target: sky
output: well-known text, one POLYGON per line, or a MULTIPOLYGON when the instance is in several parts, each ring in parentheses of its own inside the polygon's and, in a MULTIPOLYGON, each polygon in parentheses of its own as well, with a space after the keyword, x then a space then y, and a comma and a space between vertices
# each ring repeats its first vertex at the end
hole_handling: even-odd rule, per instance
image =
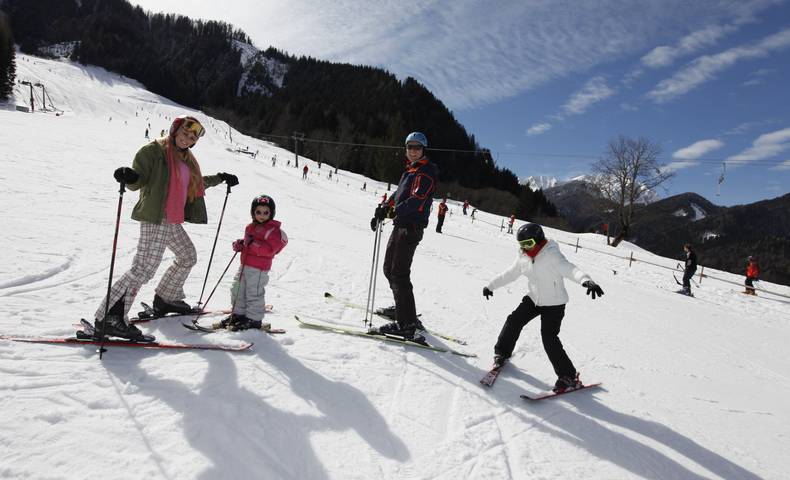
POLYGON ((179 13, 195 18, 223 20, 245 31, 260 50, 272 46, 294 55, 308 55, 325 60, 382 67, 402 78, 415 77, 444 102, 482 147, 491 149, 498 163, 522 177, 544 175, 562 180, 589 173, 593 162, 602 156, 608 142, 619 135, 645 138, 662 147, 660 161, 677 173, 662 195, 694 191, 721 205, 742 204, 786 194, 790 188, 790 91, 786 86, 790 77, 790 0, 653 1, 603 0, 592 2, 520 1, 488 3, 470 0, 436 1, 279 1, 230 0, 220 3, 211 1, 131 0, 149 11, 179 13))

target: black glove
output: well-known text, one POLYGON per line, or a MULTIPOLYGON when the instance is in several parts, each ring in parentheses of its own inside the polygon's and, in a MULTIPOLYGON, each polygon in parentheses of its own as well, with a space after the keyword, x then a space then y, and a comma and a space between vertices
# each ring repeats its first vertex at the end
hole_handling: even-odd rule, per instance
POLYGON ((484 287, 483 290, 483 296, 488 300, 492 295, 493 297, 493 291, 487 288, 489 287, 484 287))
POLYGON ((379 219, 375 217, 373 217, 370 222, 370 224, 371 230, 375 232, 378 229, 379 219))
POLYGON ((115 170, 113 175, 116 181, 120 183, 128 184, 132 184, 136 183, 139 179, 139 174, 131 168, 127 167, 120 167, 115 170))
POLYGON ((596 294, 599 297, 603 296, 604 293, 600 286, 591 280, 589 280, 582 283, 583 287, 587 288, 587 295, 591 295, 593 300, 596 298, 596 294))
POLYGON ((374 213, 374 218, 375 218, 379 221, 383 221, 386 217, 387 215, 388 207, 384 205, 378 205, 374 213))
POLYGON ((216 175, 224 182, 230 187, 235 186, 239 184, 238 177, 232 174, 227 173, 223 172, 221 172, 216 175))

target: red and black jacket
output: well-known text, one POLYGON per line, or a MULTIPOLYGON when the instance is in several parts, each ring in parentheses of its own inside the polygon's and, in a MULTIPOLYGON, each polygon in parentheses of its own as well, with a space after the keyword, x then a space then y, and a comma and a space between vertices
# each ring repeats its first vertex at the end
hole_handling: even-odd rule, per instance
POLYGON ((438 175, 438 168, 424 156, 423 158, 411 163, 402 175, 396 191, 389 200, 394 207, 396 216, 393 222, 396 227, 407 226, 427 227, 438 175))

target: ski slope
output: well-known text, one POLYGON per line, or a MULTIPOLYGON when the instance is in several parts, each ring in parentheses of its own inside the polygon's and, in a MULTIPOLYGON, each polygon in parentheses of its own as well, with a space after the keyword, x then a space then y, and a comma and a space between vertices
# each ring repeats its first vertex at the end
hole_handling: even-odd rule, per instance
MULTIPOLYGON (((230 246, 249 221, 249 203, 256 194, 271 194, 291 243, 275 260, 266 299, 275 309, 266 320, 288 332, 274 337, 251 331, 198 336, 171 319, 145 324, 142 329, 163 341, 255 342, 249 353, 183 352, 113 348, 100 360, 92 347, 25 344, 0 340, 0 478, 54 479, 105 476, 124 479, 241 478, 290 479, 559 479, 787 479, 790 434, 790 304, 788 299, 744 296, 729 284, 706 279, 691 299, 680 295, 668 271, 561 245, 564 254, 603 286, 605 296, 592 302, 580 286, 566 282, 570 295, 561 337, 584 382, 602 382, 604 387, 528 404, 518 394, 548 390, 556 379, 540 343, 538 319, 525 328, 512 359, 493 388, 486 389, 477 382, 489 367, 499 328, 524 295, 523 279, 499 291, 487 302, 480 293, 485 282, 512 263, 517 251, 513 236, 499 232, 501 218, 479 211, 474 223, 453 202, 442 235, 434 233, 434 216, 416 253, 412 274, 418 308, 427 327, 468 340, 465 347, 430 338, 430 342, 478 354, 472 359, 300 328, 293 314, 351 327, 362 327, 362 312, 322 298, 325 291, 353 302, 365 304, 374 240, 368 221, 386 185, 341 170, 330 182, 327 169, 309 161, 309 179, 285 163, 293 154, 234 131, 229 142, 227 125, 146 91, 139 83, 94 67, 17 55, 17 79, 42 82, 62 114, 13 112, 13 102, 0 109, 0 227, 0 335, 72 335, 72 324, 92 315, 106 291, 119 193, 111 172, 118 166, 130 164, 150 121, 152 136, 167 128, 173 115, 191 112, 206 122, 207 134, 193 150, 205 174, 232 172, 242 181, 229 195, 204 300, 233 255, 230 246), (257 158, 234 152, 240 148, 259 152, 257 158)), ((187 225, 200 259, 185 286, 191 302, 198 301, 225 196, 225 185, 207 190, 209 225, 187 225)), ((115 278, 130 266, 138 235, 137 223, 129 218, 138 193, 124 194, 115 278)), ((605 238, 594 234, 578 235, 547 229, 550 238, 605 249, 605 238)), ((617 250, 672 267, 676 262, 625 244, 617 250)), ((207 307, 229 307, 230 271, 207 307)), ((377 305, 393 301, 383 275, 378 274, 377 305)), ((149 303, 163 267, 137 298, 149 303)), ((705 269, 707 273, 738 282, 743 277, 705 269)), ((767 284, 763 287, 788 295, 789 287, 767 284)), ((16 103, 26 103, 29 91, 17 91, 16 103)))

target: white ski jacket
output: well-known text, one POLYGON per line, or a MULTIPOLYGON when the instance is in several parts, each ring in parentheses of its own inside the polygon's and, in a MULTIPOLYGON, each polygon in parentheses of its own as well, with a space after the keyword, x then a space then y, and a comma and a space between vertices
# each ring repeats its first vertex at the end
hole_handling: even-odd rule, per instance
POLYGON ((580 284, 591 279, 589 275, 579 269, 565 258, 555 241, 550 240, 533 259, 519 250, 519 255, 512 266, 489 282, 487 288, 493 291, 514 281, 521 275, 527 276, 528 286, 527 295, 532 299, 536 306, 552 306, 565 304, 570 300, 564 285, 563 277, 580 284))

